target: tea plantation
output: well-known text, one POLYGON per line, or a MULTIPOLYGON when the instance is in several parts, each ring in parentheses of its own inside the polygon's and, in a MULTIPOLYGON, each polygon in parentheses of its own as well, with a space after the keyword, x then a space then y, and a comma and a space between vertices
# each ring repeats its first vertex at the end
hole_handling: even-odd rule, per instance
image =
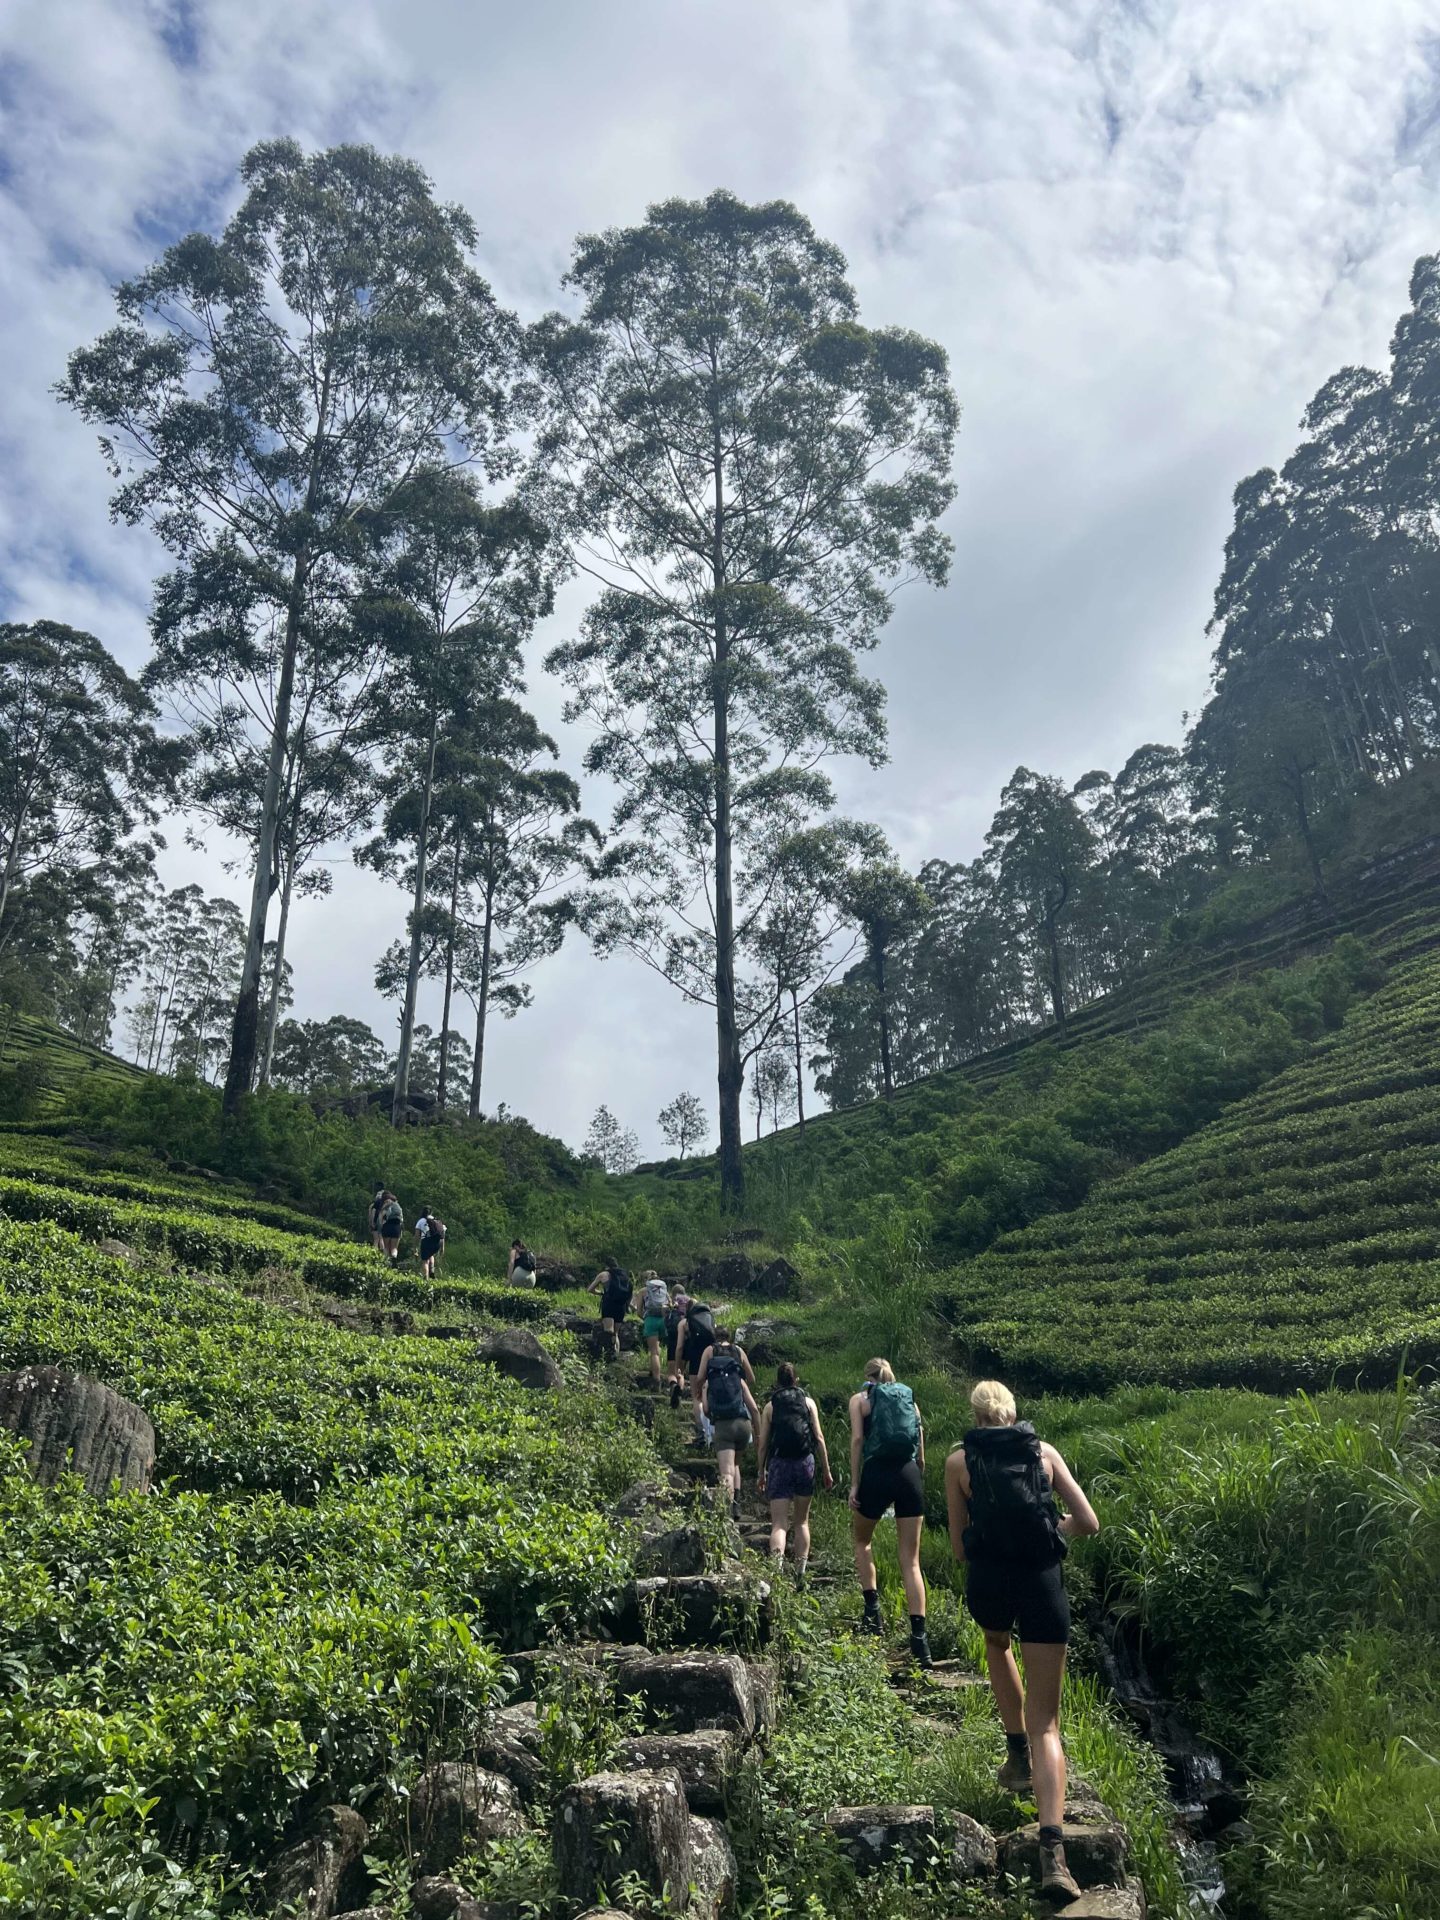
POLYGON ((1434 1367, 1440 1354, 1440 963, 1429 953, 1399 969, 1392 981, 1306 1058, 1175 1149, 1100 1187, 1075 1211, 1009 1235, 943 1283, 945 1307, 975 1365, 1003 1367, 1050 1388, 1104 1388, 1121 1381, 1285 1387, 1393 1380, 1398 1368, 1434 1367))

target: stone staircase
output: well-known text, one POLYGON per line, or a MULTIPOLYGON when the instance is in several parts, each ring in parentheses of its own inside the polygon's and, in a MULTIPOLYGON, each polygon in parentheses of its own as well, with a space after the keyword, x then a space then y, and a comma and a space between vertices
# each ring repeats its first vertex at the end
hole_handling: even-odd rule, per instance
MULTIPOLYGON (((751 1480, 744 1488, 739 1519, 702 1511, 718 1480, 714 1457, 686 1450, 690 1415, 645 1390, 629 1395, 632 1413, 655 1435, 666 1476, 631 1488, 612 1514, 637 1537, 636 1575, 610 1622, 611 1637, 512 1657, 518 1681, 512 1702, 492 1715, 467 1760, 428 1767, 414 1789, 410 1808, 411 1846, 421 1873, 410 1891, 415 1920, 517 1920, 517 1909, 477 1899, 452 1876, 466 1851, 531 1830, 548 1801, 549 1837, 559 1897, 582 1920, 631 1920, 623 1904, 720 1920, 734 1907, 740 1869, 725 1819, 738 1771, 759 1762, 785 1708, 782 1660, 776 1658, 774 1573, 768 1562, 769 1514, 751 1480), (604 1770, 576 1780, 551 1801, 546 1789, 540 1703, 562 1677, 611 1702, 631 1724, 604 1770)), ((1001 1893, 1037 1882, 1037 1828, 996 1835, 968 1816, 929 1806, 868 1805, 830 1808, 823 1820, 860 1876, 900 1863, 956 1886, 1001 1893)), ((364 1822, 351 1808, 331 1809, 272 1866, 269 1885, 312 1920, 394 1920, 390 1908, 345 1901, 345 1889, 363 1887, 364 1822)), ((1062 1911, 1073 1920, 1146 1920, 1144 1887, 1129 1871, 1129 1839, 1091 1788, 1076 1780, 1066 1807, 1066 1856, 1085 1893, 1062 1911)), ((942 1714, 984 1679, 960 1663, 942 1661, 928 1674, 896 1659, 891 1679, 917 1717, 942 1714)), ((812 1559, 810 1582, 820 1593, 848 1582, 848 1570, 812 1559)))

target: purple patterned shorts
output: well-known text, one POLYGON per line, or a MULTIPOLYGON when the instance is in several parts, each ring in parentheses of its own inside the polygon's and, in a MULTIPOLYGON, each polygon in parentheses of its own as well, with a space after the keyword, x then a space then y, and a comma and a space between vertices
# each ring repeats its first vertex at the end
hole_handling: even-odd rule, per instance
POLYGON ((791 1499, 813 1495, 815 1488, 815 1460, 812 1452, 799 1459, 789 1459, 773 1456, 767 1461, 766 1498, 770 1500, 791 1499))

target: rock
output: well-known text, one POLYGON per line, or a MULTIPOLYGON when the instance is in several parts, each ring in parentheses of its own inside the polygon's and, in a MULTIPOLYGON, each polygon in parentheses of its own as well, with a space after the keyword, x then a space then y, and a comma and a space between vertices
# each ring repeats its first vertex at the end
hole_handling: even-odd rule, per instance
POLYGON ((620 1910, 612 1908, 591 1908, 579 1916, 577 1920, 632 1920, 632 1916, 620 1910))
POLYGON ((365 1882, 363 1856, 369 1835, 367 1825, 357 1811, 345 1805, 332 1805, 321 1810, 301 1834, 272 1861, 264 1876, 263 1897, 268 1911, 300 1920, 325 1920, 364 1898, 365 1882))
POLYGON ((610 1509, 613 1517, 623 1520, 644 1520, 652 1516, 667 1514, 673 1510, 675 1503, 674 1491, 661 1482, 653 1479, 635 1483, 623 1493, 610 1509))
POLYGON ((711 1297, 749 1291, 754 1285, 758 1270, 748 1255, 729 1253, 701 1264, 690 1277, 689 1290, 692 1298, 707 1302, 711 1297))
POLYGON ((752 1290, 761 1297, 772 1300, 791 1297, 800 1282, 800 1274, 785 1258, 776 1258, 755 1277, 752 1290))
POLYGON ((680 1776, 692 1813, 719 1813, 724 1811, 728 1784, 739 1754, 734 1734, 714 1727, 686 1733, 659 1733, 637 1736, 622 1743, 614 1762, 619 1771, 672 1769, 680 1776))
POLYGON ((530 1701, 500 1709, 493 1714, 475 1746, 474 1757, 479 1765, 504 1777, 524 1796, 531 1798, 539 1793, 544 1775, 540 1747, 540 1734, 536 1704, 530 1701))
POLYGON ((54 1366, 30 1366, 0 1377, 0 1424, 30 1441, 26 1466, 40 1484, 52 1487, 65 1472, 79 1472, 91 1494, 104 1494, 117 1479, 123 1490, 149 1490, 156 1455, 154 1427, 142 1409, 105 1386, 82 1375, 54 1366))
POLYGON ((359 1334, 366 1330, 367 1321, 358 1308, 343 1302, 331 1302, 321 1307, 320 1314, 325 1321, 338 1329, 359 1334))
POLYGON ((335 1916, 335 1920, 394 1920, 394 1910, 387 1906, 377 1906, 361 1909, 352 1909, 343 1914, 335 1916))
POLYGON ((476 1899, 462 1885, 442 1875, 425 1875, 416 1880, 411 1888, 412 1910, 416 1920, 516 1920, 517 1908, 514 1902, 487 1902, 476 1899))
POLYGON ((422 1874, 437 1874, 454 1865, 468 1846, 522 1831, 524 1823, 513 1784, 501 1774, 461 1762, 443 1762, 426 1767, 416 1784, 409 1806, 409 1833, 422 1874))
POLYGON ((965 1881, 993 1876, 997 1869, 998 1853, 996 1840, 988 1829, 966 1814, 958 1813, 952 1816, 954 1835, 950 1856, 951 1870, 956 1880, 965 1881))
POLYGON ((142 1256, 130 1245, 118 1239, 106 1237, 99 1240, 96 1244, 99 1252, 115 1259, 121 1260, 137 1267, 142 1264, 142 1256))
POLYGON ((1065 1920, 1147 1920, 1148 1906, 1143 1885, 1138 1878, 1131 1878, 1121 1887, 1105 1887, 1092 1889, 1082 1894, 1081 1898, 1063 1908, 1065 1920))
POLYGON ((775 1365, 791 1351, 799 1336, 799 1328, 791 1323, 757 1318, 737 1328, 736 1341, 742 1347, 757 1370, 775 1365))
POLYGON ((559 1366, 541 1345, 537 1337, 527 1329, 506 1328, 482 1340, 477 1349, 477 1357, 527 1389, 539 1391, 552 1390, 560 1386, 562 1378, 559 1366))
POLYGON ((1112 1818, 1109 1808, 1092 1782, 1080 1775, 1070 1775, 1067 1780, 1065 1807, 1065 1819, 1084 1824, 1102 1823, 1112 1818))
POLYGON ((826 1815, 826 1826, 860 1871, 873 1871, 898 1858, 918 1866, 928 1863, 935 1852, 935 1813, 932 1806, 878 1805, 833 1809, 826 1815))
MULTIPOLYGON (((1129 1851, 1128 1836, 1114 1821, 1067 1821, 1061 1826, 1067 1862, 1071 1872, 1082 1888, 1123 1886, 1129 1851)), ((1000 1863, 1007 1876, 1026 1882, 1039 1882, 1039 1827, 1034 1822, 1005 1836, 1000 1844, 1000 1863)))
POLYGON ((601 1773, 575 1783, 563 1793, 556 1808, 553 1827, 553 1854, 560 1898, 579 1905, 604 1895, 632 1875, 649 1893, 677 1908, 684 1904, 690 1877, 690 1816, 681 1779, 673 1770, 601 1773))
POLYGON ((726 1829, 719 1821, 697 1816, 690 1821, 690 1883, 693 1889, 691 1912, 700 1920, 717 1920, 733 1903, 737 1877, 736 1858, 726 1829))
MULTIPOLYGON (((597 1358, 601 1353, 603 1336, 598 1316, 569 1309, 559 1309, 546 1316, 545 1324, 555 1330, 572 1334, 597 1358)), ((634 1351, 638 1343, 638 1326, 633 1318, 626 1318, 619 1327, 621 1351, 634 1351)))
POLYGON ((757 1730, 756 1694, 748 1665, 735 1655, 691 1652, 626 1657, 616 1662, 611 1672, 618 1695, 642 1698, 648 1713, 677 1731, 688 1732, 718 1727, 732 1732, 747 1744, 757 1730))
POLYGON ((769 1641, 774 1622, 773 1596, 768 1582, 740 1571, 670 1577, 647 1577, 632 1582, 621 1607, 621 1636, 695 1647, 721 1647, 742 1638, 762 1645, 769 1641))
POLYGON ((634 1555, 637 1574, 643 1578, 657 1577, 670 1578, 698 1575, 705 1571, 707 1555, 705 1536, 698 1525, 685 1524, 644 1533, 634 1555))
MULTIPOLYGON (((574 1272, 562 1263, 546 1255, 537 1255, 534 1282, 540 1288, 551 1291, 561 1291, 577 1287, 582 1283, 574 1272)), ((517 1279, 513 1284, 523 1284, 517 1279)))
POLYGON ((778 1722, 781 1690, 779 1670, 771 1660, 747 1662, 747 1672, 750 1682, 755 1714, 755 1738, 762 1743, 769 1739, 778 1722))

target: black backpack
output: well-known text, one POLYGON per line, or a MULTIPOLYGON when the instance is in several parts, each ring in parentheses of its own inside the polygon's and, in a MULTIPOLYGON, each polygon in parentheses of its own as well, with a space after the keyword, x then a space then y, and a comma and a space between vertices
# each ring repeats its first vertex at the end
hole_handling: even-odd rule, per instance
POLYGON ((708 1412, 711 1421, 743 1418, 746 1412, 743 1393, 743 1371, 738 1353, 732 1352, 711 1352, 707 1375, 708 1412))
POLYGON ((1024 1421, 1008 1426, 971 1429, 962 1441, 970 1478, 969 1523, 962 1538, 967 1559, 1005 1562, 1039 1569, 1056 1564, 1068 1553, 1068 1544, 1059 1529, 1059 1513, 1044 1472, 1041 1445, 1033 1426, 1024 1421))
POLYGON ((697 1366, 705 1350, 713 1344, 715 1336, 715 1326, 713 1313, 710 1307, 691 1302, 687 1311, 687 1360, 690 1365, 697 1366))
POLYGON ((536 1268, 535 1258, 529 1250, 525 1249, 518 1254, 515 1261, 515 1271, 533 1273, 536 1268))
POLYGON ((620 1267, 610 1268, 604 1297, 618 1303, 628 1305, 633 1292, 633 1285, 628 1271, 620 1267))
POLYGON ((778 1457, 789 1460, 803 1459, 814 1450, 814 1436, 805 1394, 798 1388, 776 1389, 770 1397, 772 1419, 769 1450, 778 1457))

